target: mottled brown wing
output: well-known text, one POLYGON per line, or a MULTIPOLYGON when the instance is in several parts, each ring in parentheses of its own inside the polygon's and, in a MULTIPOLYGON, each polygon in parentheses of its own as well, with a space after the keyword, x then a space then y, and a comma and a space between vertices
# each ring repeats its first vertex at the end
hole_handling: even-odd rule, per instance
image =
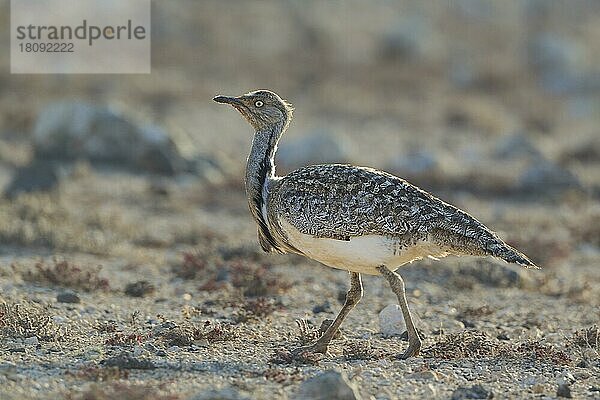
POLYGON ((428 228, 443 217, 444 209, 450 206, 403 180, 390 174, 368 168, 334 164, 309 166, 296 170, 282 179, 272 202, 278 215, 284 218, 300 232, 318 237, 348 240, 352 237, 373 234, 397 236, 409 233, 426 232, 428 228))
POLYGON ((279 182, 270 206, 270 211, 285 219, 301 232, 318 237, 348 240, 352 237, 373 234, 399 237, 407 243, 414 243, 419 240, 431 240, 453 254, 466 255, 490 255, 528 267, 538 268, 526 256, 505 243, 493 232, 472 216, 397 177, 387 173, 368 168, 334 164, 310 166, 294 171, 279 182))

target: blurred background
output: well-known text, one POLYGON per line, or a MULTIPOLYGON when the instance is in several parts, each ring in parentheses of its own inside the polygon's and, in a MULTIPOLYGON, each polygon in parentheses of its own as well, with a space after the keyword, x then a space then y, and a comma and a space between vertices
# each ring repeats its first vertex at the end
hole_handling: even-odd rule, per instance
MULTIPOLYGON (((104 184, 92 185, 116 195, 133 187, 118 183, 140 178, 153 186, 187 183, 206 195, 206 183, 227 190, 213 199, 215 208, 226 208, 227 198, 242 192, 242 174, 252 135, 251 128, 236 113, 210 101, 215 94, 237 95, 258 88, 271 88, 296 106, 295 120, 281 144, 278 160, 280 173, 315 162, 350 162, 385 169, 458 202, 481 199, 486 206, 518 198, 531 207, 547 202, 559 203, 597 200, 600 190, 600 4, 594 0, 562 1, 498 1, 468 0, 423 2, 415 1, 331 2, 307 1, 205 1, 153 2, 152 73, 148 75, 9 75, 8 49, 0 59, 2 97, 0 101, 0 184, 7 198, 15 198, 19 193, 51 191, 65 202, 64 190, 82 174, 110 176, 104 184)), ((17 222, 13 229, 1 233, 3 243, 45 243, 55 250, 52 240, 36 237, 35 229, 25 235, 17 222)), ((3 1, 0 24, 9 26, 8 1, 3 1)), ((5 201, 5 221, 20 218, 5 201)), ((5 50, 9 45, 8 34, 1 37, 5 50)))
MULTIPOLYGON (((441 324, 450 334, 475 326, 506 340, 547 340, 564 349, 565 337, 598 321, 600 262, 600 2, 596 0, 308 1, 185 0, 152 2, 152 73, 147 75, 10 75, 9 52, 9 1, 0 0, 0 46, 0 251, 0 298, 13 303, 32 300, 52 306, 51 314, 80 334, 77 344, 111 353, 112 333, 91 327, 108 318, 118 323, 118 332, 138 332, 165 350, 152 356, 161 361, 169 347, 153 329, 168 317, 179 324, 208 316, 243 326, 253 311, 261 319, 240 336, 257 335, 264 357, 244 342, 209 347, 215 358, 230 366, 232 357, 219 353, 223 347, 247 360, 234 367, 247 372, 249 365, 266 364, 275 340, 295 328, 291 320, 305 314, 317 327, 325 312, 332 317, 347 285, 346 274, 298 258, 261 255, 243 189, 243 175, 253 131, 236 111, 211 101, 216 94, 237 95, 261 88, 273 90, 296 107, 291 127, 281 141, 277 161, 279 174, 310 163, 347 162, 375 167, 397 174, 471 213, 545 269, 538 273, 502 268, 505 264, 491 260, 449 258, 437 263, 425 260, 404 270, 414 312, 421 317, 420 327, 430 338, 443 338, 441 324), (243 303, 239 290, 247 297, 268 296, 268 302, 243 303), (74 297, 57 297, 65 288, 76 292, 74 297), (144 317, 138 325, 131 316, 140 311, 144 317), (60 307, 62 300, 82 305, 60 307)), ((394 300, 382 281, 366 278, 367 294, 361 311, 348 317, 355 337, 375 337, 377 312, 394 300)), ((62 359, 75 363, 81 359, 80 350, 69 350, 62 359)), ((395 377, 394 390, 411 389, 403 378, 395 377)), ((64 381, 65 374, 49 371, 51 384, 64 381)), ((384 385, 373 381, 368 390, 375 396, 384 385)), ((173 359, 200 357, 205 353, 181 353, 173 359)), ((16 378, 11 390, 30 390, 16 378)), ((551 364, 546 382, 555 383, 551 364)))

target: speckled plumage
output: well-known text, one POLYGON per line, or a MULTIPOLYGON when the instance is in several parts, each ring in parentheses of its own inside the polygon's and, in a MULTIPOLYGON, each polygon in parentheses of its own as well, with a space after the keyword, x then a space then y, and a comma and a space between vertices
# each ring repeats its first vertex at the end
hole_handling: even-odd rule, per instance
POLYGON ((292 107, 273 92, 260 90, 235 98, 224 98, 242 113, 255 129, 253 144, 247 163, 245 184, 250 211, 257 223, 259 241, 264 251, 271 252, 307 254, 288 238, 282 226, 283 219, 301 233, 316 238, 346 241, 367 235, 379 235, 389 240, 395 254, 418 244, 429 243, 439 246, 439 255, 489 255, 529 267, 536 267, 526 256, 506 244, 492 231, 467 213, 439 199, 396 176, 370 168, 338 164, 305 166, 281 178, 275 175, 274 160, 278 142, 291 122, 292 107), (254 107, 255 101, 261 101, 261 107, 254 107))
POLYGON ((528 258, 502 241, 498 236, 470 215, 393 175, 370 168, 336 164, 303 167, 283 177, 276 177, 274 160, 278 142, 290 123, 292 112, 291 106, 273 92, 261 90, 237 97, 217 96, 213 100, 234 106, 255 129, 251 152, 247 160, 245 184, 249 208, 257 224, 259 242, 264 251, 301 254, 334 268, 346 269, 350 272, 351 284, 343 306, 335 319, 320 338, 310 345, 296 349, 292 354, 301 355, 306 351, 326 352, 329 344, 350 311, 360 301, 362 294, 361 273, 383 275, 396 295, 407 327, 409 346, 400 357, 406 358, 418 355, 421 347, 421 340, 412 320, 401 276, 394 271, 402 265, 424 257, 442 257, 448 255, 490 255, 528 267, 536 267, 528 258))
POLYGON ((268 212, 271 231, 277 231, 281 237, 277 224, 278 218, 284 218, 302 233, 316 237, 349 240, 353 237, 373 234, 386 236, 396 240, 399 251, 420 241, 432 241, 447 250, 449 254, 464 255, 491 255, 528 266, 532 264, 527 258, 506 244, 480 222, 465 212, 441 200, 396 176, 370 168, 349 165, 334 164, 309 166, 298 169, 273 184, 268 200, 268 212))

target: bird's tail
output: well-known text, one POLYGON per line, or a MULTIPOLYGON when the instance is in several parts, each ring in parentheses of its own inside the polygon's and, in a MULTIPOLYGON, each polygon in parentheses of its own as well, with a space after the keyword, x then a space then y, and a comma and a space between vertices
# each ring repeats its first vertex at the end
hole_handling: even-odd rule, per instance
POLYGON ((526 268, 539 269, 541 268, 534 263, 524 254, 497 238, 495 238, 494 243, 487 247, 490 255, 504 260, 509 263, 513 263, 518 264, 526 268))
POLYGON ((451 252, 457 255, 492 256, 502 259, 507 262, 518 264, 526 268, 541 269, 525 255, 506 243, 479 221, 465 213, 459 210, 454 210, 454 214, 453 218, 442 220, 442 225, 436 229, 432 230, 430 234, 434 240, 444 248, 450 249, 451 252))

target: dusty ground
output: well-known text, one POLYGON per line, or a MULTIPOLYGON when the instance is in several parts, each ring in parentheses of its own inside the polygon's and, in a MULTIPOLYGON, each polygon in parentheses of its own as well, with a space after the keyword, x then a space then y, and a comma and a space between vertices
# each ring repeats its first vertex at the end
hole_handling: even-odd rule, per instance
MULTIPOLYGON (((181 175, 170 177, 128 172, 113 165, 95 166, 85 160, 64 164, 59 183, 53 189, 0 199, 0 399, 43 398, 94 399, 186 399, 212 388, 229 387, 248 398, 293 398, 301 382, 325 369, 344 370, 364 398, 450 398, 457 389, 481 385, 496 398, 556 398, 559 381, 568 380, 573 398, 600 398, 600 155, 598 75, 598 8, 594 2, 579 2, 576 7, 554 6, 536 15, 532 2, 506 2, 506 7, 472 7, 486 2, 466 2, 455 9, 409 2, 382 2, 368 10, 358 2, 340 9, 317 2, 303 9, 284 2, 239 2, 230 9, 215 0, 156 6, 152 77, 28 77, 0 75, 0 85, 7 95, 0 99, 0 184, 7 185, 15 171, 32 160, 31 130, 40 109, 60 99, 83 99, 120 108, 130 116, 165 126, 186 156, 211 155, 220 167, 217 176, 181 175), (425 339, 422 356, 402 362, 394 358, 408 345, 401 337, 382 337, 378 323, 378 311, 396 301, 384 281, 376 277, 365 277, 365 297, 343 326, 343 334, 323 358, 288 363, 284 351, 297 345, 337 312, 349 279, 344 271, 332 270, 298 257, 260 254, 242 186, 244 160, 250 144, 250 129, 234 112, 210 103, 215 93, 237 94, 258 87, 272 88, 296 105, 296 118, 281 147, 315 134, 335 138, 345 161, 382 168, 405 177, 475 215, 544 268, 538 271, 516 269, 490 259, 460 258, 416 262, 400 270, 408 285, 409 301, 425 339), (568 36, 585 56, 569 58, 555 79, 568 86, 574 73, 577 83, 563 91, 539 79, 544 67, 528 61, 528 45, 540 31, 568 36), (396 32, 396 22, 416 30, 414 43, 396 32), (294 321, 304 319, 309 332, 302 332, 294 321)), ((282 173, 298 166, 282 160, 282 173)), ((299 152, 298 165, 312 160, 299 152)))
MULTIPOLYGON (((460 259, 416 263, 402 271, 408 285, 411 305, 426 336, 424 356, 406 361, 395 360, 407 342, 379 335, 378 311, 395 300, 384 281, 374 277, 365 278, 366 297, 344 325, 343 338, 335 341, 330 353, 313 365, 281 364, 276 351, 299 344, 300 331, 293 320, 304 319, 317 328, 323 319, 333 317, 347 284, 346 272, 327 269, 298 257, 262 256, 253 240, 254 224, 246 214, 243 195, 228 188, 166 183, 161 194, 152 193, 145 178, 90 172, 64 183, 55 195, 26 195, 3 207, 3 215, 20 216, 29 227, 34 243, 43 225, 50 225, 57 245, 74 247, 53 259, 50 252, 39 247, 4 247, 0 277, 2 300, 8 304, 2 311, 2 398, 43 398, 91 396, 85 392, 127 391, 138 386, 182 398, 210 387, 232 386, 259 399, 293 394, 301 380, 324 368, 344 369, 364 394, 386 399, 402 395, 448 397, 456 388, 480 383, 498 397, 556 395, 557 376, 569 371, 576 379, 572 387, 574 397, 598 396, 599 376, 597 330, 586 336, 580 331, 598 323, 599 302, 597 252, 588 244, 572 249, 553 237, 574 236, 587 227, 565 228, 548 215, 552 209, 567 221, 575 218, 576 211, 550 205, 530 211, 527 203, 501 203, 507 213, 494 219, 474 198, 461 201, 463 207, 481 210, 479 216, 491 225, 509 231, 517 215, 532 215, 522 223, 523 243, 542 230, 554 230, 541 245, 526 245, 546 268, 540 271, 520 271, 490 260, 460 259), (150 371, 106 366, 107 360, 124 352, 152 363, 150 371), (75 291, 82 302, 75 304, 57 302, 57 295, 68 289, 75 291), (92 204, 105 204, 91 222, 78 219, 92 204), (146 280, 144 298, 134 297, 128 284, 146 280), (116 195, 103 190, 117 181, 123 182, 129 189, 116 195), (212 200, 229 195, 231 205, 214 210, 212 200), (80 223, 99 225, 99 231, 77 232, 80 223), (566 248, 555 256, 543 256, 542 247, 554 251, 563 244, 566 248)), ((584 202, 576 212, 587 212, 587 222, 598 216, 598 208, 584 202)), ((19 235, 25 232, 3 231, 3 236, 19 235)))

